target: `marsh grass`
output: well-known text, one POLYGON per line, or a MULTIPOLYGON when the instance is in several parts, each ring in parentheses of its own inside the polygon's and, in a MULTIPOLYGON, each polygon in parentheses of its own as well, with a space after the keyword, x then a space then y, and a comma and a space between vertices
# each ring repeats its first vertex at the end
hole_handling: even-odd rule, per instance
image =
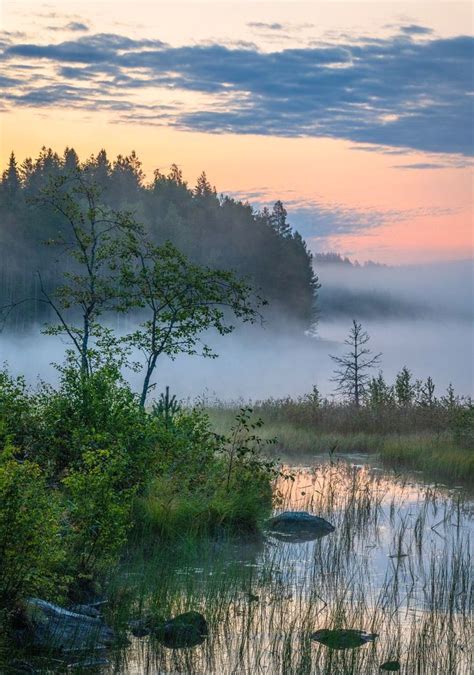
POLYGON ((153 551, 130 551, 119 575, 111 582, 110 593, 115 596, 121 592, 127 599, 111 609, 115 623, 121 615, 123 627, 128 616, 168 617, 192 609, 203 612, 209 624, 210 636, 202 645, 189 650, 168 650, 152 638, 134 639, 130 648, 115 655, 114 672, 141 673, 252 674, 256 673, 307 674, 379 673, 379 664, 391 659, 399 659, 404 673, 468 675, 473 665, 468 645, 472 631, 472 565, 468 526, 472 508, 459 491, 441 490, 434 486, 421 486, 403 479, 337 460, 309 469, 296 470, 294 481, 281 481, 276 487, 276 510, 295 509, 312 511, 327 518, 337 527, 334 533, 313 543, 287 544, 269 538, 240 541, 223 537, 205 541, 186 539, 168 548, 157 544, 153 551), (332 650, 310 639, 311 632, 328 627, 356 628, 379 634, 375 642, 354 650, 332 650))
MULTIPOLYGON (((452 432, 446 429, 427 429, 420 431, 404 431, 395 433, 385 430, 381 419, 378 431, 339 431, 336 424, 333 432, 312 424, 310 420, 303 417, 297 422, 281 414, 277 415, 265 408, 259 411, 264 422, 261 432, 263 438, 275 438, 276 442, 272 449, 274 456, 282 456, 291 461, 307 460, 316 456, 328 454, 369 453, 377 454, 377 458, 387 466, 396 469, 422 471, 429 477, 474 486, 474 448, 465 446, 452 432)), ((214 428, 220 433, 226 433, 236 409, 232 407, 221 405, 209 408, 209 414, 214 428)))
POLYGON ((469 675, 474 665, 470 648, 473 600, 471 535, 473 507, 463 491, 416 483, 404 476, 334 459, 317 465, 293 468, 294 480, 279 480, 275 486, 275 510, 306 510, 327 518, 336 528, 332 534, 313 542, 290 544, 268 536, 232 538, 223 531, 208 539, 185 535, 169 543, 149 534, 145 542, 131 541, 118 572, 109 578, 106 617, 122 637, 131 640, 107 654, 112 664, 102 672, 133 674, 254 675, 259 673, 289 675, 376 675, 382 662, 399 659, 402 673, 426 675, 469 675), (166 649, 156 637, 132 638, 127 627, 130 619, 147 619, 151 625, 189 609, 203 612, 209 626, 209 636, 202 644, 191 649, 166 649), (322 628, 353 628, 378 633, 376 641, 353 650, 332 650, 310 639, 311 633, 322 628))

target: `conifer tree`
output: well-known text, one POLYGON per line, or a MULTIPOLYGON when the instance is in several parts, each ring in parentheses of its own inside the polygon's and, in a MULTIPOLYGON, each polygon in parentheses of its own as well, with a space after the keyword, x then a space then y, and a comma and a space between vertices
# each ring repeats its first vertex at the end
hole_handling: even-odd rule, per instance
POLYGON ((347 397, 357 407, 359 407, 367 388, 369 377, 368 371, 380 363, 381 352, 373 356, 371 350, 366 346, 370 339, 368 333, 364 331, 360 322, 353 320, 353 324, 348 337, 344 343, 350 347, 349 351, 341 357, 330 355, 330 358, 336 363, 337 367, 332 381, 337 383, 337 390, 347 397))

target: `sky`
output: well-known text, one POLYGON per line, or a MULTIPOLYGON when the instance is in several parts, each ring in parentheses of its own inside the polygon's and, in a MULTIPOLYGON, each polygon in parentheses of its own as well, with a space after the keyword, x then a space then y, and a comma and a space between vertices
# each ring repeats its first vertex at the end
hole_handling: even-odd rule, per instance
POLYGON ((335 250, 355 258, 395 264, 471 258, 473 250, 472 193, 473 114, 473 20, 471 4, 447 0, 396 2, 301 2, 266 1, 172 2, 89 0, 3 0, 0 29, 0 163, 4 167, 13 149, 19 159, 36 155, 44 144, 60 151, 71 144, 83 158, 105 147, 111 156, 136 150, 148 176, 177 162, 192 185, 203 168, 218 191, 248 200, 258 208, 281 197, 289 210, 290 219, 314 251, 335 250))

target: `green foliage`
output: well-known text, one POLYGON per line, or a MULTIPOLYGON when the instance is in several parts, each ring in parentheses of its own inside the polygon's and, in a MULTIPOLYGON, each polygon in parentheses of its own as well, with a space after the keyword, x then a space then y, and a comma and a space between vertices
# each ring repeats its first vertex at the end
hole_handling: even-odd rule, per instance
POLYGON ((23 377, 13 378, 6 369, 0 370, 0 448, 9 440, 16 445, 19 443, 28 444, 28 439, 30 435, 33 422, 32 417, 33 413, 29 404, 29 397, 26 384, 23 377))
POLYGON ((252 431, 261 428, 261 421, 250 422, 250 408, 239 411, 235 425, 228 437, 217 435, 211 431, 209 417, 197 408, 192 411, 182 411, 173 417, 173 424, 164 425, 160 445, 162 452, 162 465, 158 476, 152 480, 144 494, 136 502, 137 516, 143 529, 150 528, 167 537, 181 537, 190 532, 195 534, 208 532, 220 527, 229 527, 235 529, 255 530, 271 506, 271 482, 279 472, 274 461, 265 459, 261 452, 262 446, 272 442, 263 440, 252 431))
POLYGON ((145 363, 144 370, 145 374, 140 403, 144 406, 157 360, 162 354, 174 358, 179 354, 193 355, 199 353, 203 356, 216 357, 209 345, 200 343, 201 334, 211 328, 223 336, 235 330, 228 318, 232 316, 244 322, 254 322, 258 316, 257 307, 267 303, 254 294, 251 287, 244 281, 238 279, 233 272, 193 264, 170 241, 159 246, 130 232, 122 241, 123 253, 119 277, 121 288, 119 295, 124 299, 117 307, 124 312, 139 308, 144 319, 135 330, 124 338, 125 343, 143 354, 145 363))
POLYGON ((385 381, 381 371, 377 377, 378 378, 371 378, 368 384, 366 395, 368 405, 374 409, 379 409, 383 407, 392 405, 394 401, 394 396, 393 387, 390 387, 385 381))
POLYGON ((167 386, 164 393, 162 392, 157 400, 152 403, 152 412, 155 417, 162 417, 166 428, 172 423, 173 419, 183 408, 174 395, 170 397, 169 392, 169 387, 167 386))
POLYGON ((115 366, 106 364, 87 376, 70 363, 60 369, 60 383, 58 389, 44 385, 32 400, 39 422, 34 450, 37 461, 43 464, 53 476, 59 477, 69 468, 78 466, 85 451, 103 447, 127 453, 129 457, 129 477, 132 484, 141 480, 146 467, 153 468, 154 442, 152 422, 139 406, 137 397, 123 379, 115 366))
POLYGON ((126 540, 127 533, 131 525, 130 517, 132 502, 136 487, 124 487, 129 483, 127 475, 128 459, 125 455, 105 449, 85 452, 82 458, 81 466, 70 472, 62 482, 66 489, 65 495, 68 502, 68 516, 70 527, 68 542, 71 549, 70 559, 80 579, 91 579, 106 571, 111 564, 115 563, 119 553, 126 540))
POLYGON ((63 578, 60 573, 65 553, 64 541, 61 535, 61 506, 60 499, 56 491, 49 488, 39 466, 29 461, 19 463, 13 456, 15 450, 7 445, 0 454, 0 608, 12 608, 16 602, 29 595, 42 595, 53 599, 59 597, 64 589, 63 578))
MULTIPOLYGON (((467 448, 474 449, 474 405, 471 403, 465 407, 456 409, 452 426, 456 440, 467 448)), ((451 399, 448 400, 448 405, 451 406, 451 399)))
POLYGON ((394 386, 397 404, 401 406, 408 406, 413 403, 415 395, 415 389, 414 384, 412 381, 412 374, 405 365, 397 375, 395 384, 394 386))
POLYGON ((231 482, 235 482, 235 475, 243 471, 251 475, 257 475, 261 473, 270 475, 275 469, 273 461, 266 461, 262 455, 263 446, 274 444, 276 439, 265 439, 254 432, 263 426, 263 421, 260 417, 256 421, 252 421, 252 407, 242 407, 235 417, 235 423, 231 428, 228 436, 216 436, 217 440, 227 461, 226 480, 226 490, 230 489, 231 482))

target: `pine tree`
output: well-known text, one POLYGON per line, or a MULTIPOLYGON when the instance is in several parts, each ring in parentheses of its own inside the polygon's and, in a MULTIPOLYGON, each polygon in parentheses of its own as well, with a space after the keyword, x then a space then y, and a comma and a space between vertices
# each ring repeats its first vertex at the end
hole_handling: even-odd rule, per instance
POLYGON ((380 371, 377 377, 371 378, 367 387, 367 397, 369 405, 374 408, 378 408, 389 405, 393 402, 393 388, 388 385, 385 381, 382 372, 380 371))
POLYGON ((288 238, 292 236, 292 230, 291 226, 287 221, 287 212, 283 205, 282 201, 278 200, 274 205, 270 217, 270 224, 279 235, 283 237, 288 238))
POLYGON ((420 402, 422 406, 428 407, 432 407, 435 405, 436 401, 434 394, 435 389, 435 385, 431 377, 428 377, 425 383, 422 385, 420 394, 420 402))
POLYGON ((400 372, 396 375, 395 390, 396 400, 399 406, 403 407, 412 405, 415 397, 415 386, 412 380, 412 374, 405 365, 400 372))
POLYGON ((217 191, 213 188, 208 180, 205 172, 203 171, 200 175, 197 180, 196 186, 194 190, 194 196, 204 198, 206 197, 215 196, 217 191))
POLYGON ((370 339, 368 333, 362 329, 362 324, 353 319, 353 324, 348 337, 345 342, 351 349, 342 357, 330 355, 330 358, 336 363, 338 367, 335 371, 335 376, 330 380, 337 383, 337 391, 348 397, 353 403, 358 408, 366 391, 369 379, 368 371, 380 363, 381 352, 373 356, 371 350, 366 346, 370 339))
POLYGON ((79 158, 76 152, 73 148, 66 147, 63 157, 63 170, 65 174, 72 174, 76 173, 79 167, 79 158))
POLYGON ((21 186, 20 175, 17 164, 15 156, 13 151, 12 151, 9 159, 9 163, 7 168, 4 172, 2 176, 2 189, 7 193, 9 197, 14 197, 19 190, 21 186))

